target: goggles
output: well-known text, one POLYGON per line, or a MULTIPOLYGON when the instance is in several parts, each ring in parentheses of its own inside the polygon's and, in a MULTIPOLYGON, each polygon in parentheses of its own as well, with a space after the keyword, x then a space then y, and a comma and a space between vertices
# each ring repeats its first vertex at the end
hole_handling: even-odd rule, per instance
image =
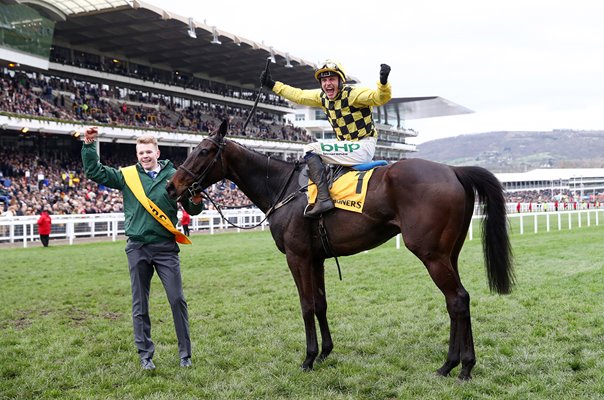
POLYGON ((322 65, 319 69, 329 69, 340 70, 339 66, 334 62, 326 62, 326 63, 322 65))
POLYGON ((338 63, 330 60, 326 60, 320 67, 316 69, 315 74, 315 79, 319 80, 326 77, 333 76, 339 76, 342 82, 346 82, 346 75, 338 63))
POLYGON ((330 71, 326 71, 318 73, 318 78, 324 78, 332 76, 339 76, 336 72, 330 71))

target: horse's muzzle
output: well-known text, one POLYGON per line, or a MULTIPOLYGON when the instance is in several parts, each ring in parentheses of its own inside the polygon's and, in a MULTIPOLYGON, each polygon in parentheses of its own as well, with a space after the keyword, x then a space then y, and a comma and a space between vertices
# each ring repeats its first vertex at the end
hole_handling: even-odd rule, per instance
POLYGON ((168 194, 171 198, 176 199, 178 196, 177 190, 173 182, 169 181, 168 181, 166 185, 166 190, 168 194))

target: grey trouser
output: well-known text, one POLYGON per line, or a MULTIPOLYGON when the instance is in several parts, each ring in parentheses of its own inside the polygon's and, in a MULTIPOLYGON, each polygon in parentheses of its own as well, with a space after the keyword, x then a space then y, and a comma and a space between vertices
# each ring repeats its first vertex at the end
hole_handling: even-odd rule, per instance
POLYGON ((147 244, 128 240, 125 251, 127 256, 131 280, 132 298, 132 313, 134 332, 134 338, 140 358, 152 358, 155 350, 154 344, 151 338, 151 324, 149 314, 149 296, 151 281, 155 269, 165 289, 171 308, 177 337, 180 357, 191 357, 191 346, 189 332, 187 304, 183 292, 179 256, 179 247, 175 241, 168 241, 159 243, 147 244))

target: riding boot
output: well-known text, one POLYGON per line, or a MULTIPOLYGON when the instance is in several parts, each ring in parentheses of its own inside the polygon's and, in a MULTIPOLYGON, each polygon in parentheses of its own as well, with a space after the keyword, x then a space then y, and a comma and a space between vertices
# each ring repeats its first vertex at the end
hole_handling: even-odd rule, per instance
POLYGON ((309 211, 305 212, 304 216, 307 217, 314 218, 318 217, 323 213, 331 210, 334 208, 334 204, 330 196, 328 185, 325 178, 325 169, 320 157, 319 155, 314 154, 305 157, 308 167, 308 173, 310 178, 317 185, 317 197, 313 208, 309 211))

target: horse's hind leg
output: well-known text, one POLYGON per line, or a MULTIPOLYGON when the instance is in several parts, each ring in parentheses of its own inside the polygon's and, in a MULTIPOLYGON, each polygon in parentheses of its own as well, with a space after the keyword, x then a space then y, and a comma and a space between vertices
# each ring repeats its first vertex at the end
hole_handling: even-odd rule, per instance
POLYGON ((322 343, 321 348, 321 352, 318 357, 317 361, 320 362, 324 360, 330 354, 333 349, 333 344, 327 318, 327 306, 324 275, 324 265, 322 261, 321 263, 315 264, 313 270, 314 296, 315 315, 318 321, 321 333, 322 343))
POLYGON ((471 371, 476 362, 474 348, 470 314, 470 296, 461 283, 457 273, 449 262, 435 260, 425 263, 429 273, 435 283, 444 295, 446 300, 447 310, 449 314, 451 323, 450 328, 450 338, 447 359, 441 368, 437 370, 438 375, 448 376, 451 370, 457 366, 461 361, 462 367, 459 375, 459 379, 466 380, 471 378, 471 371))
MULTIPOLYGON (((459 335, 466 338, 465 344, 461 346, 460 354, 462 367, 458 379, 465 380, 471 379, 471 372, 476 362, 471 325, 470 302, 470 297, 469 295, 460 282, 460 288, 462 292, 462 297, 466 303, 465 308, 467 311, 467 332, 460 332, 459 335)), ((465 237, 465 234, 458 239, 451 257, 451 264, 456 273, 458 281, 460 281, 458 269, 458 260, 465 237)))

